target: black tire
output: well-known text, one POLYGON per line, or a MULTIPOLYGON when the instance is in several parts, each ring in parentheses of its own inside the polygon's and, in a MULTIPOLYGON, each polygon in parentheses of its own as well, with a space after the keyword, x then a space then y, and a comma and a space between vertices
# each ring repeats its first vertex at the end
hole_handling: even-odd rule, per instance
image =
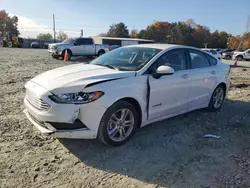
POLYGON ((216 111, 220 109, 223 103, 225 96, 225 94, 226 90, 224 86, 220 84, 220 85, 217 86, 214 91, 210 99, 209 105, 208 108, 210 111, 216 111), (216 94, 216 91, 217 93, 219 89, 220 90, 224 93, 222 93, 222 97, 221 102, 219 106, 216 106, 214 103, 214 98, 216 94))
POLYGON ((5 42, 4 41, 0 41, 0 47, 5 47, 5 42))
POLYGON ((138 112, 137 112, 135 107, 132 104, 125 101, 119 101, 115 103, 112 106, 107 109, 102 118, 100 124, 98 133, 98 137, 100 141, 107 145, 112 146, 120 146, 126 143, 134 134, 135 133, 138 126, 139 121, 138 112), (111 139, 108 133, 108 124, 111 118, 111 116, 121 109, 127 109, 131 111, 129 112, 132 112, 134 119, 134 126, 130 129, 132 130, 130 133, 124 140, 120 141, 115 141, 111 139))
MULTIPOLYGON (((72 54, 71 50, 67 49, 68 55, 68 60, 70 60, 72 56, 72 54)), ((62 60, 64 60, 64 55, 66 50, 65 49, 62 53, 61 58, 62 56, 62 60)))
POLYGON ((229 60, 233 58, 229 55, 226 55, 225 59, 229 60))
POLYGON ((13 42, 11 41, 8 42, 8 47, 11 48, 13 47, 13 42))
POLYGON ((104 50, 100 50, 98 53, 98 56, 100 56, 106 53, 105 52, 104 50))
POLYGON ((57 59, 60 57, 52 54, 52 58, 57 59))
POLYGON ((240 55, 236 57, 238 61, 242 61, 243 60, 243 56, 240 55))

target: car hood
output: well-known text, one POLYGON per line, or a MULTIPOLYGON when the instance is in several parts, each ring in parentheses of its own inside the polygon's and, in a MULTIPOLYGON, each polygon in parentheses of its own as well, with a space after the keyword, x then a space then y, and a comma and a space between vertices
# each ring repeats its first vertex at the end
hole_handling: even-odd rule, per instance
POLYGON ((66 46, 72 46, 72 44, 62 43, 52 43, 54 44, 49 44, 49 48, 59 47, 66 46))
POLYGON ((78 92, 82 90, 86 85, 91 84, 102 81, 110 80, 135 76, 135 71, 120 71, 97 65, 85 64, 74 64, 76 65, 71 65, 58 68, 45 72, 33 78, 31 81, 39 85, 55 94, 58 94, 62 92, 62 90, 67 90, 67 92, 78 92))

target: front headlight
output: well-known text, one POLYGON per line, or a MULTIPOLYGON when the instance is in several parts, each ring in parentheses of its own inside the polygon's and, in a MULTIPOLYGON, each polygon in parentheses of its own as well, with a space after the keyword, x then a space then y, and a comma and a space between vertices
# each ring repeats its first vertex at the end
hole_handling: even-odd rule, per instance
POLYGON ((53 101, 57 103, 72 104, 83 104, 91 102, 96 100, 102 96, 103 94, 104 96, 104 92, 98 91, 93 91, 95 92, 83 93, 85 92, 73 93, 69 93, 57 95, 52 95, 48 97, 53 101))

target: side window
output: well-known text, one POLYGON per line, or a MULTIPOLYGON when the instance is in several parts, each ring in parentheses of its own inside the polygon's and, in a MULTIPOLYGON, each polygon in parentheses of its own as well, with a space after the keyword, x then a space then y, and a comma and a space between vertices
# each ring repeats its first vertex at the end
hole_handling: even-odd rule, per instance
POLYGON ((250 54, 250 50, 248 50, 247 53, 250 54))
POLYGON ((202 52, 195 50, 189 49, 190 59, 192 69, 199 68, 209 67, 210 65, 208 59, 207 59, 205 54, 202 52))
POLYGON ((73 44, 76 46, 84 45, 83 44, 83 39, 77 39, 75 43, 73 44))
POLYGON ((206 56, 209 61, 211 66, 215 66, 217 64, 217 60, 213 57, 209 55, 206 54, 206 56))
POLYGON ((210 50, 210 52, 214 55, 216 55, 218 53, 214 50, 210 50))
POLYGON ((166 65, 172 67, 175 71, 184 70, 187 68, 186 60, 185 55, 184 49, 175 49, 167 52, 157 59, 150 68, 150 71, 151 73, 156 71, 156 70, 159 66, 166 65))
POLYGON ((86 39, 82 39, 83 46, 84 45, 88 45, 93 44, 93 40, 92 39, 84 38, 86 39))

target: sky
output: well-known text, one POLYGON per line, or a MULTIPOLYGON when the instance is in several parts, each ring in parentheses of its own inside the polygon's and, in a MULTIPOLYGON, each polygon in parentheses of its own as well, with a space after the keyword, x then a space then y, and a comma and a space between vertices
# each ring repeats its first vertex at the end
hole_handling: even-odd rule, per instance
POLYGON ((250 0, 162 0, 0 0, 0 10, 5 9, 11 15, 17 15, 19 19, 19 28, 22 37, 35 37, 40 33, 48 32, 52 34, 53 22, 53 14, 55 14, 56 31, 61 30, 67 33, 69 37, 73 37, 80 36, 80 31, 82 28, 85 36, 94 36, 100 33, 106 33, 110 25, 114 23, 124 22, 128 26, 128 30, 135 29, 139 30, 144 29, 155 21, 166 21, 171 22, 186 21, 191 18, 197 23, 209 27, 212 32, 216 30, 229 32, 235 35, 240 35, 246 31, 247 17, 250 16, 250 0))

